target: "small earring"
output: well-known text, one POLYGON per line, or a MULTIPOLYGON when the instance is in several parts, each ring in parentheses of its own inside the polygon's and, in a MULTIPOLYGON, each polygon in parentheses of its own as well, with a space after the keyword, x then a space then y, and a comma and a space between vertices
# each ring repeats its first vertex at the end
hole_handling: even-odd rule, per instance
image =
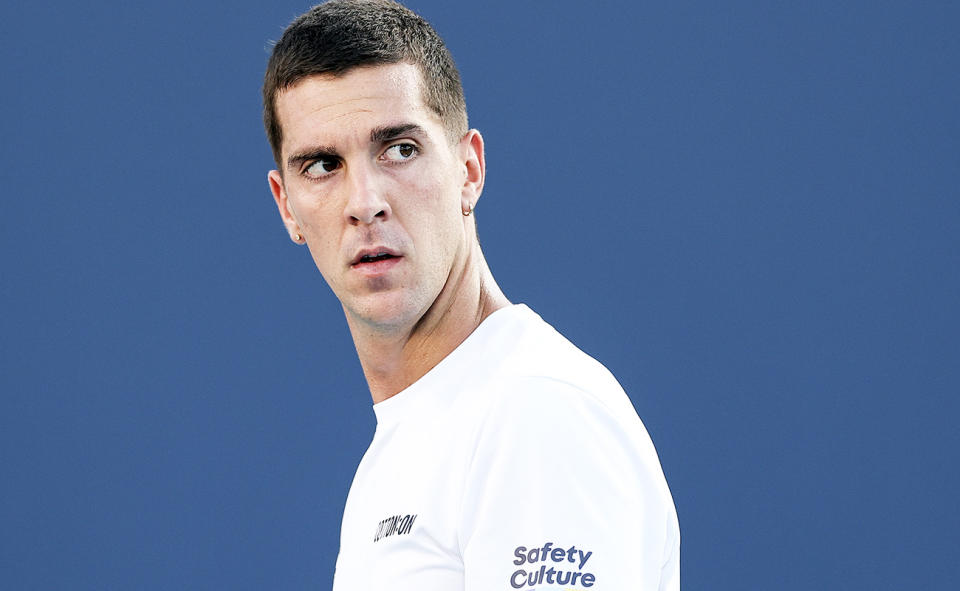
POLYGON ((294 242, 299 244, 299 242, 304 239, 300 233, 295 233, 292 237, 292 238, 294 242))
POLYGON ((474 207, 472 203, 470 203, 467 210, 462 210, 462 215, 466 217, 470 216, 473 213, 474 207))

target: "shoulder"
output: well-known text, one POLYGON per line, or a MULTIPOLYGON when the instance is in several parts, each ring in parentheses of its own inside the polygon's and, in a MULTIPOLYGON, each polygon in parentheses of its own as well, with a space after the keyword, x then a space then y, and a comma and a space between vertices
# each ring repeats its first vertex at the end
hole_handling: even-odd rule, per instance
POLYGON ((513 345, 507 360, 488 376, 489 381, 484 397, 490 413, 502 415, 501 419, 512 417, 523 418, 528 426, 542 425, 547 428, 560 424, 597 422, 611 428, 617 426, 628 429, 643 429, 632 403, 617 380, 605 366, 582 351, 553 328, 531 312, 528 327, 513 345))
POLYGON ((665 490, 659 459, 644 425, 624 392, 612 377, 590 384, 542 376, 513 376, 500 382, 496 392, 491 393, 489 404, 478 430, 477 450, 493 455, 508 454, 512 457, 526 456, 535 457, 546 466, 565 470, 577 465, 593 478, 644 481, 644 486, 665 490))
POLYGON ((526 306, 518 306, 498 318, 499 324, 490 327, 478 352, 466 395, 461 396, 457 422, 472 441, 472 465, 481 475, 500 470, 505 475, 524 470, 527 474, 577 470, 583 473, 585 482, 593 479, 599 487, 613 479, 652 491, 666 500, 669 496, 655 448, 632 403, 615 378, 603 365, 582 351, 526 306), (528 465, 535 457, 537 465, 528 465))
POLYGON ((518 328, 512 334, 501 361, 489 369, 491 377, 500 381, 500 386, 509 389, 524 387, 528 389, 539 382, 547 392, 561 390, 567 386, 607 402, 619 401, 626 397, 620 385, 606 367, 589 355, 585 353, 535 313, 524 306, 516 314, 518 328))
MULTIPOLYGON (((635 580, 635 572, 620 569, 641 557, 647 574, 655 577, 679 542, 675 509, 654 447, 631 402, 615 378, 603 365, 584 353, 529 310, 521 310, 516 329, 484 351, 490 354, 477 363, 480 373, 471 380, 458 418, 470 443, 461 500, 460 543, 466 563, 487 563, 487 557, 539 543, 577 544, 596 552, 597 575, 612 583, 635 580)), ((514 561, 510 571, 498 574, 502 582, 517 573, 514 561)))
POLYGON ((578 348, 532 311, 524 306, 512 310, 513 326, 494 347, 498 354, 477 363, 478 373, 472 383, 467 412, 477 429, 479 445, 501 447, 535 437, 564 440, 557 445, 574 445, 581 441, 583 453, 610 447, 644 455, 656 455, 647 433, 630 400, 614 376, 600 363, 578 348))
POLYGON ((507 382, 481 423, 464 485, 461 514, 461 550, 466 557, 486 556, 547 542, 585 548, 595 552, 596 578, 626 584, 638 575, 624 566, 642 564, 645 577, 657 577, 679 541, 674 505, 655 450, 645 428, 631 406, 628 413, 610 407, 602 395, 565 381, 539 376, 517 376, 507 382))

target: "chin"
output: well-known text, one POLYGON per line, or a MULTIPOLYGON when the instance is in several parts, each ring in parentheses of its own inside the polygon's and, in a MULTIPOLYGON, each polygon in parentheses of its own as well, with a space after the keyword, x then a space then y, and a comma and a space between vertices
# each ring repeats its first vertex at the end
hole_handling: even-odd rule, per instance
POLYGON ((420 319, 430 305, 420 305, 411 299, 409 293, 388 292, 388 293, 371 294, 355 301, 350 305, 344 304, 345 311, 350 319, 380 331, 394 331, 412 328, 420 319))

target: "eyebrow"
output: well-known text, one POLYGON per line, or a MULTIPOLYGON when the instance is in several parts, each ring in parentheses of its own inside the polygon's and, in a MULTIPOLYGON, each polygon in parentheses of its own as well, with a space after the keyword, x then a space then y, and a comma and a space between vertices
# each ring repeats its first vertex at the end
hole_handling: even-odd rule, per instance
POLYGON ((297 170, 307 161, 325 158, 337 157, 335 148, 328 146, 312 146, 291 155, 287 161, 287 166, 289 170, 297 170))
POLYGON ((370 133, 370 139, 371 143, 383 143, 405 135, 424 135, 423 129, 419 125, 411 123, 404 123, 400 124, 385 126, 374 128, 370 133))
MULTIPOLYGON (((370 133, 370 142, 374 144, 381 144, 405 135, 424 135, 424 130, 420 125, 409 123, 401 123, 401 124, 382 126, 372 129, 370 133)), ((306 148, 290 156, 287 161, 287 167, 291 170, 298 170, 305 162, 324 158, 338 158, 337 150, 330 146, 317 145, 306 148)))

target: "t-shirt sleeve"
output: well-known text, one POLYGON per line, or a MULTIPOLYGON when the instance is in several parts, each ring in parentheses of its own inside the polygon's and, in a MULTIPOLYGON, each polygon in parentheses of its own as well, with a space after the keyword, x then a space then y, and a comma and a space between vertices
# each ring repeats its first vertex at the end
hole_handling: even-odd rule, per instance
POLYGON ((460 529, 466 591, 529 589, 567 589, 675 591, 679 589, 679 533, 674 506, 653 446, 639 418, 612 411, 598 397, 566 383, 542 378, 529 378, 511 384, 482 422, 464 486, 460 529))

